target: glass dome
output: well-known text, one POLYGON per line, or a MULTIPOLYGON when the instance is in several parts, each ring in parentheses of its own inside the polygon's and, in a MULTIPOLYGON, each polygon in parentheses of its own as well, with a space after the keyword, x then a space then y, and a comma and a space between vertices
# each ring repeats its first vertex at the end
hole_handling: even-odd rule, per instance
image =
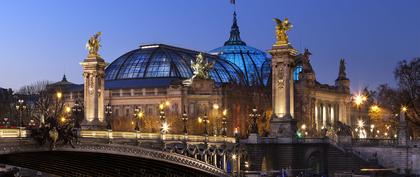
POLYGON ((237 24, 236 13, 234 13, 233 26, 232 24, 229 40, 225 42, 224 46, 215 49, 210 51, 211 54, 215 54, 222 58, 231 62, 238 66, 244 74, 244 80, 250 85, 264 85, 264 81, 260 72, 261 71, 261 67, 264 62, 267 58, 266 53, 262 51, 252 47, 246 45, 246 43, 241 40, 240 35, 239 28, 237 24))
MULTIPOLYGON (((142 46, 138 49, 129 52, 123 55, 111 63, 106 69, 106 75, 105 79, 108 81, 113 80, 134 79, 157 78, 172 78, 187 79, 192 77, 193 72, 190 66, 192 61, 194 61, 199 52, 161 44, 155 45, 146 45, 142 46)), ((231 62, 221 59, 214 55, 205 54, 205 56, 209 62, 215 62, 214 68, 210 72, 211 78, 217 83, 226 83, 233 82, 239 84, 245 84, 241 70, 231 62)))

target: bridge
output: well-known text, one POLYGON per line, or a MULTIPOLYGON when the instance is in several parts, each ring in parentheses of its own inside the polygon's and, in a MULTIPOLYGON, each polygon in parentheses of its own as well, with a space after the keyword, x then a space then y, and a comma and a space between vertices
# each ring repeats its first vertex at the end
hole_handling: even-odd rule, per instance
POLYGON ((78 144, 73 148, 68 145, 62 145, 51 151, 48 146, 40 146, 29 138, 29 131, 21 129, 0 129, 0 162, 7 164, 28 168, 62 176, 190 176, 227 176, 236 175, 240 172, 246 175, 261 175, 261 170, 275 174, 280 173, 281 169, 289 166, 296 167, 318 174, 327 173, 331 175, 338 173, 364 170, 381 169, 393 174, 404 174, 408 172, 417 175, 420 171, 420 142, 411 141, 405 146, 398 145, 398 139, 355 139, 337 136, 318 138, 302 138, 290 143, 282 143, 270 138, 263 138, 257 143, 250 143, 245 140, 238 141, 232 137, 185 135, 127 132, 81 130, 78 144), (241 160, 232 158, 240 152, 239 143, 246 154, 241 160))
POLYGON ((38 144, 29 138, 30 133, 26 130, 20 129, 0 129, 0 162, 11 165, 28 168, 62 176, 154 176, 158 175, 163 176, 228 176, 228 170, 233 164, 231 157, 234 152, 235 142, 235 138, 225 137, 209 137, 188 135, 190 136, 169 134, 163 135, 151 133, 125 132, 99 131, 80 131, 81 137, 74 149, 69 145, 59 145, 53 151, 47 146, 38 144))

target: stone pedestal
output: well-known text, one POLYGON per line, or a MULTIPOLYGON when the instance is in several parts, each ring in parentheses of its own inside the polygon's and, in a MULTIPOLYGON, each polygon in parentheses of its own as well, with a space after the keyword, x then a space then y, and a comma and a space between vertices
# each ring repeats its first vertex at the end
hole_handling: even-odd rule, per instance
POLYGON ((258 144, 260 142, 260 138, 258 134, 256 133, 251 133, 248 138, 247 141, 248 144, 258 144))
POLYGON ((281 118, 275 117, 272 118, 270 122, 270 132, 269 136, 275 138, 281 138, 286 139, 284 138, 290 139, 290 138, 294 139, 296 138, 297 124, 296 120, 294 119, 289 115, 281 118))
POLYGON ((89 55, 84 61, 80 63, 83 67, 84 85, 84 111, 85 115, 83 120, 81 124, 82 128, 93 129, 103 128, 104 120, 104 100, 105 86, 104 88, 105 82, 104 78, 105 76, 105 67, 106 65, 104 60, 98 55, 94 56, 89 55))

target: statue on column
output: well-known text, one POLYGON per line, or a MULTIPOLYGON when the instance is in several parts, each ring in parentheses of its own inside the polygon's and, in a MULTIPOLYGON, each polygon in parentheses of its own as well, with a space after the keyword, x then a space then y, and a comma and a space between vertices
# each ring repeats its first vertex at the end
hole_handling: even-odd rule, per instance
POLYGON ((92 36, 91 37, 86 44, 86 48, 88 51, 89 52, 88 57, 100 57, 99 53, 98 53, 100 46, 101 48, 100 41, 101 32, 98 32, 92 36))
POLYGON ((292 24, 288 21, 288 18, 287 18, 283 21, 277 18, 274 18, 274 20, 276 23, 276 41, 275 45, 279 46, 284 45, 290 44, 289 43, 287 34, 287 30, 288 31, 292 28, 292 24))

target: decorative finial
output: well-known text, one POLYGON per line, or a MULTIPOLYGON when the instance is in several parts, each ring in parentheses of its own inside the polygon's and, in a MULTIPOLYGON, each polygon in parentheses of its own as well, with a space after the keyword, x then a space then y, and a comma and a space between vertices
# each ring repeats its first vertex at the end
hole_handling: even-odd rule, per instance
POLYGON ((191 67, 193 70, 193 74, 192 79, 197 78, 204 79, 208 79, 210 78, 209 75, 210 70, 213 68, 214 64, 214 62, 208 62, 205 58, 203 54, 204 53, 199 53, 196 58, 196 61, 191 61, 191 67))
POLYGON ((225 47, 227 45, 246 45, 246 43, 241 40, 240 35, 239 26, 237 24, 237 16, 236 11, 234 11, 233 16, 233 23, 231 27, 230 35, 229 40, 228 40, 224 43, 225 47))
POLYGON ((89 52, 88 57, 91 58, 96 57, 100 57, 99 53, 98 53, 100 46, 101 48, 100 41, 100 37, 102 33, 101 32, 97 32, 97 33, 90 37, 90 38, 86 44, 86 48, 88 51, 89 52))
POLYGON ((347 76, 346 78, 346 72, 345 61, 342 57, 342 59, 340 59, 339 74, 338 78, 336 79, 339 80, 348 80, 347 76))
POLYGON ((289 43, 288 37, 287 35, 287 31, 288 31, 293 27, 291 23, 287 20, 289 19, 287 18, 283 21, 277 18, 274 18, 274 20, 276 23, 276 41, 275 45, 277 46, 288 45, 289 43))

